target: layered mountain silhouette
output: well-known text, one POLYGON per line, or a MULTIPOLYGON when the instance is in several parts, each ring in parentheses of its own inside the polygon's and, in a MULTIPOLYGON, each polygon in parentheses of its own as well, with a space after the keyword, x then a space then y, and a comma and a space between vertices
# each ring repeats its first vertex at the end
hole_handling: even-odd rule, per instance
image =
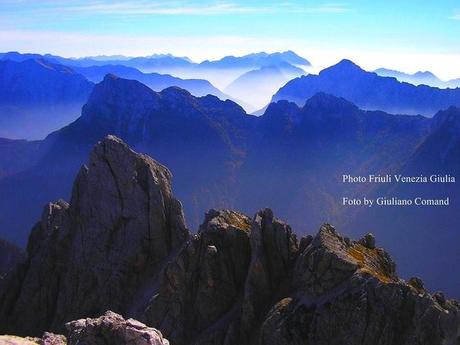
MULTIPOLYGON (((370 233, 355 241, 341 235, 329 224, 322 225, 317 233, 299 238, 290 226, 274 216, 273 211, 267 208, 260 210, 251 218, 240 212, 212 209, 207 212, 197 234, 191 236, 186 227, 181 204, 172 193, 171 174, 167 168, 148 156, 134 152, 117 137, 107 136, 91 150, 88 163, 82 166, 74 182, 70 203, 61 200, 47 204, 29 239, 26 258, 0 282, 0 333, 43 336, 31 342, 64 345, 66 338, 43 331, 68 332, 70 344, 143 344, 147 345, 226 344, 261 345, 298 344, 344 344, 363 345, 378 342, 383 345, 432 345, 455 344, 460 336, 460 304, 441 293, 429 294, 420 278, 413 277, 405 281, 398 277, 395 262, 370 233), (124 318, 108 309, 142 321, 124 318)), ((0 336, 1 341, 26 341, 19 338, 0 336)))
POLYGON ((121 65, 107 65, 87 67, 70 67, 60 64, 70 59, 59 59, 55 56, 31 54, 8 53, 3 55, 3 60, 0 60, 0 137, 19 139, 42 139, 51 132, 64 126, 76 119, 79 115, 82 107, 86 102, 95 82, 100 82, 106 74, 113 73, 128 79, 138 80, 155 90, 160 91, 168 87, 175 86, 182 87, 197 96, 212 94, 224 100, 231 97, 223 93, 206 80, 198 79, 184 79, 156 73, 143 73, 134 68, 121 65))
POLYGON ((196 66, 192 69, 170 71, 174 74, 204 78, 216 85, 235 98, 240 99, 253 107, 251 108, 245 107, 246 110, 250 112, 260 108, 268 103, 268 98, 288 80, 305 73, 299 66, 304 68, 311 66, 310 62, 291 51, 270 54, 264 52, 246 55, 241 57, 227 56, 219 60, 211 61, 204 61, 196 66))
POLYGON ((28 60, 35 59, 44 59, 50 62, 51 63, 58 64, 62 64, 61 61, 66 59, 56 55, 48 54, 25 53, 21 53, 13 51, 9 52, 3 53, 0 53, 0 60, 8 60, 12 61, 21 62, 28 60))
POLYGON ((394 70, 384 68, 380 68, 374 71, 374 72, 381 76, 393 77, 403 82, 407 82, 415 85, 419 85, 423 84, 435 87, 446 88, 455 88, 460 87, 460 79, 455 79, 444 81, 429 71, 419 71, 413 74, 410 74, 394 70))
POLYGON ((227 56, 219 60, 211 61, 207 60, 199 64, 201 67, 210 68, 228 68, 232 69, 237 68, 249 68, 251 69, 269 66, 276 66, 285 64, 296 65, 309 66, 312 64, 307 60, 299 56, 292 51, 287 51, 270 54, 264 52, 245 55, 240 57, 231 56, 227 56))
POLYGON ((188 90, 192 94, 196 96, 204 96, 211 94, 216 96, 224 100, 230 98, 212 85, 209 81, 201 79, 183 79, 167 75, 155 73, 143 73, 134 68, 121 65, 104 65, 102 66, 80 67, 76 67, 75 70, 84 76, 89 80, 96 83, 102 81, 107 74, 114 74, 120 77, 128 79, 133 79, 141 82, 155 91, 160 91, 168 87, 175 86, 188 90))
POLYGON ((31 59, 20 62, 8 60, 0 61, 0 137, 19 138, 42 138, 52 131, 62 127, 78 117, 81 107, 86 101, 93 87, 93 84, 70 68, 59 64, 55 64, 43 59, 31 59))
POLYGON ((243 68, 248 70, 257 69, 266 66, 278 65, 287 63, 293 65, 309 66, 312 64, 306 59, 301 57, 292 51, 284 51, 286 52, 267 53, 263 52, 250 54, 238 57, 234 56, 226 56, 221 59, 212 61, 208 60, 196 64, 186 57, 177 57, 170 54, 156 54, 145 57, 102 56, 97 57, 75 58, 66 58, 49 54, 42 55, 38 54, 22 53, 14 52, 0 53, 0 60, 22 61, 30 59, 37 59, 44 58, 51 62, 76 67, 82 67, 101 66, 110 64, 115 65, 122 65, 139 69, 143 71, 162 71, 170 69, 194 67, 202 68, 237 69, 243 68))
POLYGON ((268 104, 273 94, 282 86, 287 82, 306 73, 305 71, 288 63, 279 63, 281 64, 265 66, 258 69, 247 72, 239 77, 228 86, 225 88, 225 92, 254 106, 259 109, 268 104))
POLYGON ((301 106, 309 98, 318 92, 324 92, 345 98, 365 109, 386 111, 391 113, 410 114, 420 114, 432 117, 437 111, 453 106, 460 106, 460 89, 440 89, 422 85, 417 86, 399 81, 392 77, 382 77, 372 72, 367 72, 349 60, 343 60, 337 64, 322 71, 317 75, 309 75, 294 79, 281 88, 273 97, 272 101, 283 100, 293 101, 301 106))
MULTIPOLYGON (((23 245, 34 221, 39 215, 41 206, 48 201, 69 197, 73 178, 95 143, 107 134, 115 134, 140 151, 155 157, 170 168, 175 177, 175 193, 181 199, 191 229, 196 229, 204 212, 210 208, 233 208, 252 214, 261 206, 270 206, 300 233, 308 233, 326 221, 336 223, 348 235, 361 236, 363 231, 373 231, 400 261, 400 272, 405 276, 410 273, 422 276, 430 288, 436 286, 458 295, 458 277, 453 273, 451 265, 433 266, 432 256, 424 256, 420 248, 429 248, 433 242, 433 234, 442 232, 443 262, 456 262, 459 258, 455 239, 459 233, 445 223, 437 226, 425 208, 404 211, 405 220, 393 209, 383 208, 374 216, 358 207, 346 207, 341 204, 341 197, 391 195, 394 185, 389 185, 382 189, 370 184, 345 184, 341 182, 343 174, 364 175, 368 174, 409 172, 418 175, 416 167, 409 169, 411 162, 424 161, 421 151, 428 143, 450 154, 440 156, 447 164, 444 171, 458 177, 460 171, 455 170, 458 136, 436 135, 439 120, 447 116, 442 112, 432 119, 419 116, 392 115, 379 111, 365 111, 344 99, 322 93, 313 95, 302 108, 285 100, 271 104, 262 117, 248 116, 241 107, 229 100, 223 101, 213 96, 195 97, 185 90, 172 87, 157 93, 139 82, 108 75, 94 89, 78 120, 47 137, 40 145, 38 162, 0 180, 0 225, 1 237, 23 245), (413 240, 417 245, 400 246, 413 240), (407 260, 410 255, 418 260, 407 260), (391 232, 387 226, 392 220, 391 232), (393 241, 396 233, 399 240, 393 241)), ((446 221, 455 219, 459 205, 455 201, 451 207, 436 209, 446 221)), ((446 188, 444 196, 455 200, 456 188, 446 188)), ((426 166, 436 172, 438 160, 426 160, 426 166)), ((453 124, 446 128, 455 135, 453 124)), ((458 108, 449 108, 446 113, 456 112, 458 108)), ((404 191, 396 191, 396 196, 403 196, 404 191)))
POLYGON ((227 56, 221 59, 212 61, 207 60, 200 63, 195 63, 185 57, 176 57, 169 54, 157 54, 145 57, 103 56, 79 58, 66 58, 49 54, 24 54, 16 52, 0 53, 0 60, 8 60, 20 62, 30 59, 42 59, 54 64, 60 64, 71 67, 94 82, 100 82, 105 74, 110 73, 126 78, 139 80, 158 92, 166 87, 177 86, 186 89, 196 96, 212 94, 224 99, 230 98, 236 101, 249 112, 259 109, 268 103, 270 97, 289 80, 305 73, 299 66, 304 67, 311 66, 310 62, 291 51, 286 52, 270 53, 261 52, 242 56, 227 56), (227 95, 220 92, 229 85, 227 95), (247 88, 252 87, 252 92, 247 88), (229 86, 232 82, 237 83, 229 86))
POLYGON ((0 53, 0 59, 3 60, 22 61, 30 59, 38 59, 42 58, 54 63, 75 67, 82 67, 101 66, 109 64, 117 65, 121 64, 126 66, 143 69, 156 69, 187 66, 192 63, 186 58, 176 57, 169 54, 157 54, 145 57, 104 56, 78 58, 67 58, 50 54, 43 54, 45 55, 29 53, 8 52, 6 53, 0 53))

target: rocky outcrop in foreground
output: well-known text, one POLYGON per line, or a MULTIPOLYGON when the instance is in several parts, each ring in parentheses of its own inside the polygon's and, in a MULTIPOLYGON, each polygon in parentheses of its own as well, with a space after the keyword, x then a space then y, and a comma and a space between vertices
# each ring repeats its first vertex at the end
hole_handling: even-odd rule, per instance
POLYGON ((338 234, 332 226, 325 224, 315 237, 308 236, 298 240, 288 225, 275 218, 270 210, 266 209, 257 213, 254 219, 232 211, 209 211, 198 233, 167 266, 161 279, 159 293, 153 297, 146 316, 149 324, 161 330, 172 344, 256 344, 267 345, 292 344, 337 345, 390 344, 425 345, 458 344, 460 333, 460 305, 455 301, 447 299, 441 292, 431 295, 425 290, 420 279, 413 278, 406 282, 398 278, 394 262, 383 249, 376 247, 374 238, 370 233, 358 241, 353 241, 338 234))
POLYGON ((289 225, 276 218, 270 209, 261 210, 252 218, 238 212, 227 210, 210 210, 196 235, 190 236, 185 227, 180 203, 172 197, 169 171, 148 157, 134 153, 117 138, 109 136, 95 147, 87 167, 83 167, 76 180, 70 204, 62 201, 48 205, 30 237, 27 261, 6 277, 6 283, 0 294, 0 329, 11 334, 40 335, 44 331, 63 332, 66 323, 70 344, 128 344, 140 334, 147 341, 159 333, 131 319, 125 320, 111 311, 100 318, 69 321, 85 317, 95 317, 109 309, 140 320, 150 327, 155 327, 173 344, 334 345, 460 345, 460 304, 440 293, 430 294, 418 277, 405 282, 397 276, 395 263, 385 251, 377 246, 373 234, 368 234, 356 242, 342 236, 330 225, 324 224, 315 236, 297 237, 289 225))
POLYGON ((108 310, 105 314, 98 318, 90 319, 90 318, 73 321, 65 324, 69 334, 67 339, 63 336, 45 332, 41 338, 23 338, 12 336, 0 336, 0 345, 103 345, 107 344, 114 345, 169 345, 169 343, 157 329, 150 328, 138 321, 131 319, 126 320, 120 315, 108 310))
POLYGON ((64 336, 51 333, 45 332, 41 338, 31 337, 22 338, 22 337, 7 335, 0 336, 0 345, 67 345, 67 340, 64 336))
POLYGON ((3 290, 0 294, 0 330, 23 335, 39 335, 45 330, 62 331, 65 322, 83 317, 99 315, 107 310, 113 310, 124 314, 133 313, 155 281, 156 276, 167 258, 181 247, 188 237, 181 205, 171 194, 171 175, 168 169, 148 157, 134 152, 118 138, 109 136, 94 147, 88 165, 82 167, 75 181, 70 204, 62 200, 46 205, 41 219, 33 229, 27 247, 27 260, 8 277, 3 290))
POLYGON ((160 331, 148 327, 144 324, 133 319, 125 320, 121 315, 108 311, 101 317, 93 319, 82 319, 67 323, 66 327, 69 332, 69 345, 85 344, 98 345, 110 344, 113 345, 169 345, 168 341, 164 339, 160 331))

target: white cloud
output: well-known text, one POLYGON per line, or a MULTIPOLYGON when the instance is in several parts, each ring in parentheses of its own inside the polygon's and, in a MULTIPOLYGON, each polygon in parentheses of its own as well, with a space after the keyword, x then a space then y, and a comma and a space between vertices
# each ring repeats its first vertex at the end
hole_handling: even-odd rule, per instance
POLYGON ((254 7, 242 6, 231 3, 212 3, 205 5, 201 5, 188 2, 158 2, 154 3, 145 1, 131 1, 129 2, 114 2, 104 3, 98 2, 87 5, 66 6, 62 9, 73 12, 84 12, 93 14, 118 15, 153 15, 157 14, 172 15, 210 15, 265 12, 269 9, 265 7, 254 7))
POLYGON ((456 14, 455 14, 450 17, 449 18, 453 20, 460 20, 460 13, 456 14))

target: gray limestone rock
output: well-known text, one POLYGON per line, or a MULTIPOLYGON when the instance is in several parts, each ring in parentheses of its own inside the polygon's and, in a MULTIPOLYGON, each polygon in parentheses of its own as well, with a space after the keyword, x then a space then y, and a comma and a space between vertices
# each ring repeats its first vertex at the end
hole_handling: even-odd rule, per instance
POLYGON ((147 156, 135 153, 117 137, 108 136, 93 148, 88 165, 82 167, 75 181, 70 204, 60 201, 46 206, 41 219, 33 229, 27 249, 28 257, 24 264, 8 277, 0 297, 0 329, 20 334, 39 335, 45 330, 62 330, 65 322, 82 317, 96 316, 109 309, 125 313, 136 313, 147 301, 142 301, 145 290, 152 289, 153 283, 166 259, 180 248, 189 236, 185 223, 180 202, 171 195, 171 175, 168 169, 147 156))
POLYGON ((233 329, 238 329, 237 324, 240 312, 246 276, 250 259, 250 241, 251 219, 241 214, 233 211, 221 211, 211 210, 206 215, 205 220, 196 236, 188 242, 178 255, 166 268, 161 278, 159 292, 152 300, 147 312, 148 323, 161 330, 173 344, 185 344, 199 342, 218 344, 234 341, 233 329))
POLYGON ((69 322, 65 325, 69 333, 69 345, 104 345, 108 344, 113 345, 169 345, 169 342, 162 336, 161 332, 153 328, 149 328, 144 324, 133 319, 126 320, 120 315, 108 310, 104 315, 93 319, 88 318, 69 322))

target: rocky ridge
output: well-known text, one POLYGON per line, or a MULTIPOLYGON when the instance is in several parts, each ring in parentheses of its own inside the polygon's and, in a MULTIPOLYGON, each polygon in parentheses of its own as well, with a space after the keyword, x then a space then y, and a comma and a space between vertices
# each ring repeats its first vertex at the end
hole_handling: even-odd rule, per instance
MULTIPOLYGON (((179 202, 172 197, 169 171, 148 157, 135 153, 116 137, 110 136, 94 147, 88 166, 83 167, 76 179, 70 204, 60 201, 47 206, 29 241, 27 261, 7 277, 7 282, 0 292, 0 324, 3 332, 37 336, 44 331, 63 331, 65 322, 83 317, 95 317, 109 309, 136 318, 157 329, 173 344, 301 344, 458 345, 460 337, 460 304, 440 293, 430 294, 417 277, 405 282, 397 276, 395 263, 385 251, 377 246, 373 234, 368 234, 357 242, 342 236, 329 224, 323 225, 315 236, 297 237, 289 225, 276 218, 270 209, 261 210, 252 218, 238 212, 227 210, 210 210, 196 235, 190 236, 185 227, 179 202)), ((107 331, 93 330, 92 325, 107 325, 104 321, 83 321, 67 324, 72 339, 72 332, 98 337, 107 331)), ((109 313, 105 317, 119 319, 109 313)))

